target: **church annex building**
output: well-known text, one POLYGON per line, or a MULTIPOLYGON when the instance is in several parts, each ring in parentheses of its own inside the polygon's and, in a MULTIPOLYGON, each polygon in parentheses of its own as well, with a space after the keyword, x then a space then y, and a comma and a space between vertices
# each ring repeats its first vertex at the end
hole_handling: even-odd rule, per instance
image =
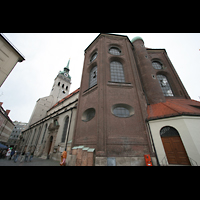
POLYGON ((72 166, 106 166, 110 165, 123 166, 146 166, 144 156, 149 155, 154 166, 194 165, 200 165, 200 102, 191 99, 187 92, 167 54, 166 49, 156 49, 146 48, 142 37, 135 37, 130 41, 128 37, 123 35, 107 34, 99 34, 85 50, 85 55, 80 88, 70 93, 71 78, 69 71, 70 59, 64 70, 59 72, 55 80, 49 96, 41 98, 37 101, 26 130, 22 134, 19 146, 19 149, 28 152, 34 152, 35 156, 47 159, 60 160, 61 153, 66 149, 67 151, 67 165, 72 166))

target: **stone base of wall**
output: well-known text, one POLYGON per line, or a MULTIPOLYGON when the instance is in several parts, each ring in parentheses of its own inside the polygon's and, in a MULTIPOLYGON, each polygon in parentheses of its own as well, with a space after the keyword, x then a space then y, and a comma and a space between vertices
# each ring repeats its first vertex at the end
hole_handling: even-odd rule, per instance
POLYGON ((67 156, 66 165, 69 166, 93 166, 95 165, 94 160, 95 150, 96 149, 82 146, 77 146, 72 148, 71 155, 70 154, 67 156))
MULTIPOLYGON (((146 166, 144 157, 96 157, 95 160, 95 166, 146 166)), ((155 157, 151 157, 151 158, 153 165, 153 166, 157 166, 156 158, 155 157)))

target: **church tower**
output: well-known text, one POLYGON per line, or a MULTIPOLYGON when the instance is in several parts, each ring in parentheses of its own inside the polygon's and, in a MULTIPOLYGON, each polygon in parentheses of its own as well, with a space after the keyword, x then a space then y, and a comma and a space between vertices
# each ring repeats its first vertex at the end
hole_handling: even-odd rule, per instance
POLYGON ((54 81, 54 82, 50 95, 53 96, 53 105, 60 100, 67 96, 69 93, 70 88, 71 84, 71 76, 69 74, 69 70, 70 72, 69 68, 70 58, 67 65, 64 69, 64 71, 60 71, 54 81))
POLYGON ((59 72, 56 78, 55 78, 53 86, 49 96, 43 97, 38 99, 29 121, 29 125, 30 125, 45 117, 48 110, 59 101, 68 95, 69 93, 71 82, 71 77, 69 74, 69 66, 70 60, 69 60, 67 65, 64 69, 64 71, 59 71, 59 72))

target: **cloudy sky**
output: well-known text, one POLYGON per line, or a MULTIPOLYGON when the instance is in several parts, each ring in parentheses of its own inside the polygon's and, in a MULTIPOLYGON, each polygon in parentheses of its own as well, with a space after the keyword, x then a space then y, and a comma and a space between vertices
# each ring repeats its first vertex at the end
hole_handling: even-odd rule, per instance
MULTIPOLYGON (((70 93, 80 87, 81 78, 84 59, 84 51, 87 47, 100 33, 3 33, 9 40, 25 57, 25 61, 18 63, 0 88, 0 102, 3 102, 3 108, 12 110, 9 115, 12 121, 28 122, 36 102, 39 98, 44 97, 49 95, 58 72, 66 66, 70 57, 70 74, 72 78, 72 83, 70 93)), ((191 98, 200 101, 200 77, 200 34, 196 33, 175 34, 167 33, 112 33, 115 34, 127 35, 131 41, 134 36, 139 36, 143 38, 146 47, 151 48, 165 48, 170 59, 182 81, 191 98)))

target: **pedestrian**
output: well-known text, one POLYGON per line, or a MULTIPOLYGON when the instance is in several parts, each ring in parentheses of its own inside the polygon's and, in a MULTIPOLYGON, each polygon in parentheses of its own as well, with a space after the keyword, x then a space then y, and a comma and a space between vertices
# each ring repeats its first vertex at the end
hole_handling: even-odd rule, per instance
POLYGON ((13 148, 12 151, 11 151, 9 160, 11 160, 12 156, 15 154, 15 150, 13 148))
POLYGON ((22 162, 25 156, 25 150, 24 150, 21 155, 21 159, 20 162, 22 162))
POLYGON ((66 162, 67 154, 66 150, 64 151, 63 152, 61 156, 61 159, 60 166, 66 166, 66 162))
POLYGON ((0 149, 0 158, 2 158, 3 153, 3 149, 0 149))
POLYGON ((6 154, 7 160, 9 159, 11 151, 11 149, 9 148, 6 154))
POLYGON ((28 160, 28 158, 30 154, 30 152, 27 152, 25 155, 25 162, 29 161, 28 160))
POLYGON ((4 148, 2 158, 4 159, 6 156, 7 150, 5 149, 4 148))
POLYGON ((21 152, 19 151, 17 151, 15 156, 14 161, 16 163, 19 156, 20 156, 21 152))
POLYGON ((33 153, 31 153, 29 161, 31 162, 34 155, 34 151, 31 152, 33 153))

